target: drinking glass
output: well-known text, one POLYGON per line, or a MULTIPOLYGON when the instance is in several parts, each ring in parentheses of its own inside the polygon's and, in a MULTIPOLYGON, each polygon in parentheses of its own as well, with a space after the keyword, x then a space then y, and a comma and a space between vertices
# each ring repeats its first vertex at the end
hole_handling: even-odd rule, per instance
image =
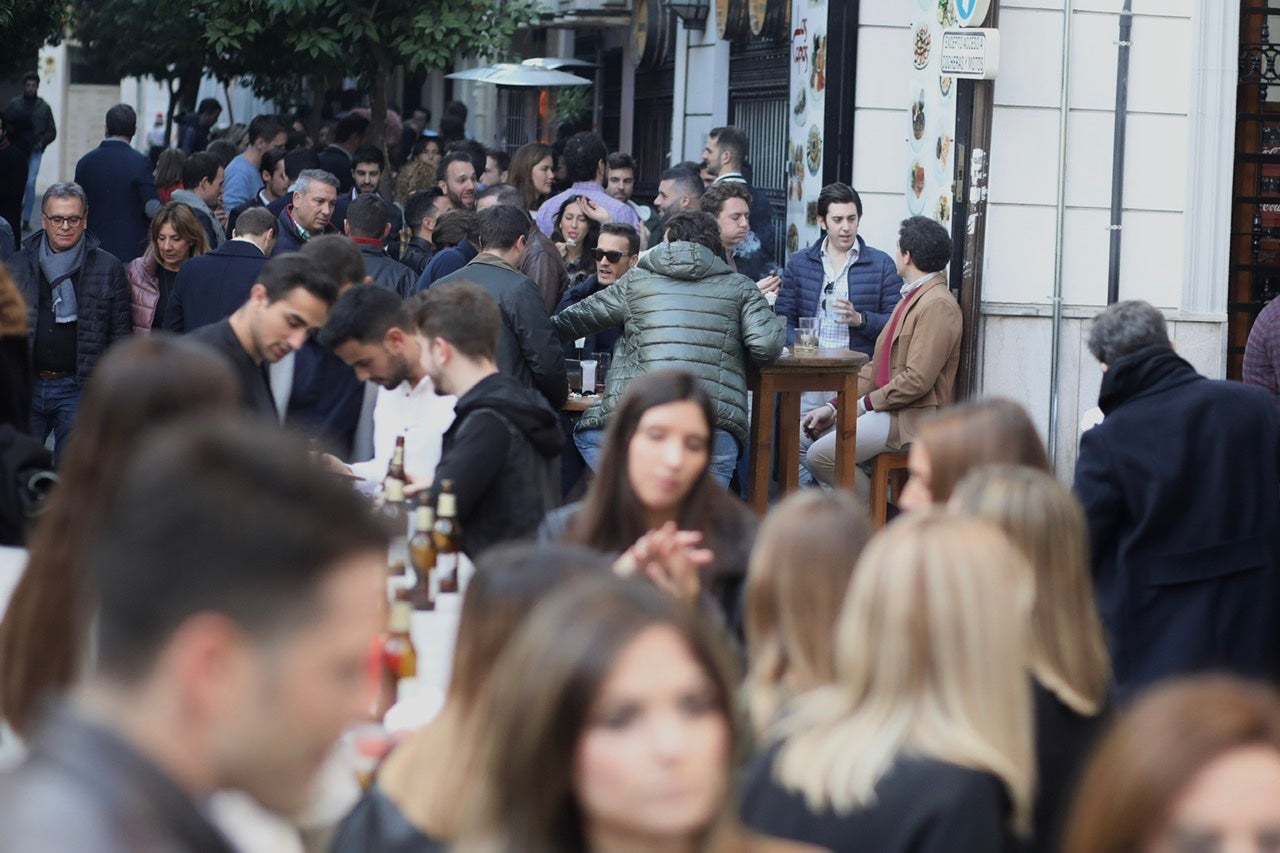
POLYGON ((798 356, 809 356, 816 355, 818 348, 818 329, 819 317, 800 317, 798 321, 798 328, 794 348, 794 354, 798 356))

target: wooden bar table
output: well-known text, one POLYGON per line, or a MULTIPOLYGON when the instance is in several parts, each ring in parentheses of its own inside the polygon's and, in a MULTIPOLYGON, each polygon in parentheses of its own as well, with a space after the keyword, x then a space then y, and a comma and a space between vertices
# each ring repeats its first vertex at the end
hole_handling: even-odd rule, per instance
POLYGON ((754 395, 751 419, 749 504, 758 515, 767 512, 771 462, 775 445, 773 432, 775 407, 775 394, 779 395, 779 427, 776 446, 779 456, 779 480, 783 496, 799 488, 799 447, 802 391, 831 391, 841 398, 837 410, 836 485, 853 491, 855 483, 856 400, 858 372, 870 360, 867 355, 852 350, 823 348, 813 355, 795 355, 789 350, 772 365, 754 367, 749 373, 749 386, 754 395))

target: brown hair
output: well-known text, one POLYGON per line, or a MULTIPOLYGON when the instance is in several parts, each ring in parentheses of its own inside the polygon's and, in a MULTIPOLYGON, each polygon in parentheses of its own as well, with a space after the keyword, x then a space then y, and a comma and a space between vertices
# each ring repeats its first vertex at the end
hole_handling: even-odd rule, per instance
POLYGON ((482 781, 474 786, 467 809, 468 841, 497 839, 493 849, 543 853, 587 849, 585 817, 574 792, 575 759, 597 697, 620 656, 641 633, 656 626, 674 629, 713 687, 715 708, 724 716, 730 735, 725 774, 738 737, 733 718, 733 682, 725 654, 717 637, 694 610, 684 606, 647 583, 605 575, 578 581, 552 595, 529 616, 503 653, 489 681, 489 702, 481 725, 486 734, 482 748, 482 781))
POLYGON ((1047 473, 1019 466, 995 465, 973 470, 958 484, 948 504, 951 508, 996 523, 1024 554, 1034 575, 1034 600, 1031 612, 1030 643, 1031 669, 1037 680, 1075 711, 1089 717, 1101 711, 1111 679, 1110 663, 1091 583, 1087 527, 1083 510, 1072 492, 1047 473))
POLYGON ((572 546, 519 544, 496 547, 485 552, 465 593, 445 704, 439 715, 394 752, 379 773, 378 784, 412 824, 436 839, 453 839, 458 831, 457 794, 466 788, 476 773, 477 748, 488 734, 476 726, 482 691, 498 658, 529 612, 554 589, 572 578, 608 573, 609 561, 597 552, 572 546))
POLYGON ((957 404, 932 415, 922 425, 914 441, 924 446, 930 463, 930 489, 935 504, 945 503, 962 477, 971 469, 990 464, 1011 464, 1051 472, 1049 461, 1042 441, 1026 411, 1019 404, 1007 399, 995 398, 957 404))
POLYGON ((757 733, 763 733, 787 697, 836 680, 834 630, 856 561, 874 532, 866 509, 847 492, 806 490, 790 495, 767 516, 756 539, 747 576, 745 622, 750 671, 747 681, 751 718, 757 733))
POLYGON ((144 446, 153 429, 187 415, 235 410, 240 394, 236 378, 215 352, 198 342, 158 332, 146 337, 135 337, 113 346, 100 362, 87 386, 61 469, 61 480, 32 535, 28 566, 15 589, 0 630, 0 713, 18 731, 27 732, 41 701, 74 681, 84 652, 84 630, 93 602, 82 600, 81 564, 94 530, 112 503, 122 472, 144 446))
POLYGON ((699 205, 701 210, 708 213, 714 217, 718 217, 721 212, 726 201, 732 198, 740 199, 749 205, 753 199, 745 184, 734 181, 725 181, 708 187, 699 199, 699 205))
POLYGON ((1137 700, 1113 725, 1094 753, 1080 781, 1064 843, 1063 853, 1126 853, 1142 848, 1160 828, 1172 803, 1200 771, 1223 754, 1243 747, 1264 746, 1280 752, 1280 695, 1271 687, 1221 675, 1171 681, 1156 687, 1137 700))
POLYGON ((190 246, 187 259, 208 253, 209 247, 207 235, 191 207, 181 202, 172 201, 160 208, 150 223, 148 249, 159 264, 160 258, 157 245, 160 229, 166 224, 170 225, 181 239, 187 240, 190 246))
MULTIPOLYGON (((627 464, 628 450, 644 414, 654 407, 685 401, 696 404, 706 420, 709 447, 717 428, 712 401, 703 384, 690 373, 670 369, 652 372, 630 382, 606 427, 599 467, 581 505, 567 529, 564 540, 609 552, 624 552, 649 530, 645 509, 633 489, 627 464)), ((742 504, 730 495, 711 475, 708 466, 692 484, 681 505, 677 522, 681 530, 703 531, 704 545, 717 556, 708 574, 716 577, 728 573, 737 561, 733 557, 737 548, 748 549, 750 542, 729 542, 725 534, 732 523, 743 515, 742 504)), ((730 535, 739 535, 737 528, 730 535)))
POLYGON ((532 170, 535 165, 550 156, 554 163, 554 155, 551 146, 539 143, 529 143, 519 148, 512 156, 508 171, 508 183, 522 191, 525 201, 525 209, 529 211, 537 210, 544 197, 532 186, 532 170))

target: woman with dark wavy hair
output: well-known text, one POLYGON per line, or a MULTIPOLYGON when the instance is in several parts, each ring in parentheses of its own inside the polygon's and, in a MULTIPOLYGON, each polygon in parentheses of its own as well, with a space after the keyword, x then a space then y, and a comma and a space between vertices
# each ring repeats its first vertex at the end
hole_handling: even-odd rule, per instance
POLYGON ((147 445, 147 438, 155 428, 186 416, 237 411, 240 391, 235 376, 216 353, 195 341, 158 333, 144 338, 133 338, 113 346, 99 363, 87 385, 60 470, 61 480, 31 537, 29 561, 0 624, 0 714, 19 734, 28 732, 42 703, 74 682, 85 654, 86 627, 93 611, 92 596, 84 594, 79 569, 88 542, 114 496, 122 471, 147 445))

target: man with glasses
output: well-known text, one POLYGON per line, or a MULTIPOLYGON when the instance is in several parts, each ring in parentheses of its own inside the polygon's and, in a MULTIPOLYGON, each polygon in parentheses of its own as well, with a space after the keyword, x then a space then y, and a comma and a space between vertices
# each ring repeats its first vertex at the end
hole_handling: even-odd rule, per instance
MULTIPOLYGON (((630 226, 616 223, 602 224, 594 254, 597 264, 595 273, 565 293, 556 309, 558 313, 613 284, 634 266, 639 257, 640 241, 638 232, 630 226)), ((612 352, 614 344, 623 331, 619 325, 587 336, 581 348, 583 353, 612 352)))
POLYGON ((130 290, 121 261, 99 247, 98 239, 87 231, 88 202, 84 190, 74 182, 58 182, 46 189, 42 201, 42 229, 28 237, 9 265, 25 301, 35 312, 28 332, 32 346, 33 395, 30 433, 43 442, 53 432, 55 460, 60 458, 73 425, 83 386, 108 345, 132 333, 130 290))

